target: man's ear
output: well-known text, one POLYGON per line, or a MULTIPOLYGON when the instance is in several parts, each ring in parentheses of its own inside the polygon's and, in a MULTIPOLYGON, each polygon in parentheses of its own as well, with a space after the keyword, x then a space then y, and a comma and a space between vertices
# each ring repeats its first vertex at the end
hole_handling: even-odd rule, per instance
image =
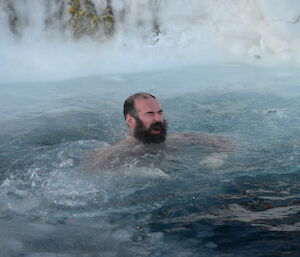
POLYGON ((126 117, 126 122, 129 128, 131 128, 135 126, 135 122, 136 122, 134 117, 129 114, 127 114, 126 117))

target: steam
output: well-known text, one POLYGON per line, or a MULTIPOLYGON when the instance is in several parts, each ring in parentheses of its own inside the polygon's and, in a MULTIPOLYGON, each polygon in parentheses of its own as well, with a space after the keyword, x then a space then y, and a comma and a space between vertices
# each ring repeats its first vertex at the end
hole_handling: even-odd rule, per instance
POLYGON ((237 2, 233 0, 215 0, 211 1, 197 0, 165 0, 161 1, 149 0, 138 1, 122 0, 103 0, 41 1, 37 0, 23 1, 1 0, 0 6, 0 82, 35 80, 63 79, 78 76, 157 69, 182 65, 204 64, 215 62, 237 61, 258 64, 274 63, 297 64, 300 55, 299 40, 300 3, 296 0, 283 1, 279 0, 242 0, 237 2))

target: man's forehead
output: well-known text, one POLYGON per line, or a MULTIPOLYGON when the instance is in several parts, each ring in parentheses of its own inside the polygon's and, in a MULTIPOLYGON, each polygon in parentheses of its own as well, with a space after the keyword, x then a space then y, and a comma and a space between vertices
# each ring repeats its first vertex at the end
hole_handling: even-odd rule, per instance
POLYGON ((159 109, 161 108, 159 102, 155 99, 152 97, 145 98, 141 97, 139 97, 135 99, 135 105, 136 109, 141 109, 148 108, 153 109, 151 108, 159 109))

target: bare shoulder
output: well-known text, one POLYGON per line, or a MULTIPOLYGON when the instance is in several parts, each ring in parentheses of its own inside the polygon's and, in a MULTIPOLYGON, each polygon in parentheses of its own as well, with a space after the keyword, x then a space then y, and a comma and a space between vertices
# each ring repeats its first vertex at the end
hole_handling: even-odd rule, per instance
POLYGON ((233 151, 234 147, 233 143, 230 140, 215 136, 207 134, 203 134, 198 132, 183 132, 181 133, 175 133, 168 136, 168 143, 172 145, 181 144, 197 145, 201 145, 215 148, 216 151, 220 151, 224 152, 229 151, 233 151))
POLYGON ((105 168, 111 166, 114 162, 119 161, 129 156, 134 154, 134 151, 137 151, 138 148, 135 141, 131 138, 127 138, 123 140, 112 145, 100 148, 95 149, 89 152, 87 157, 88 161, 88 166, 89 170, 97 170, 105 168))
POLYGON ((113 146, 105 146, 107 147, 99 148, 95 149, 89 152, 88 152, 87 156, 88 162, 88 166, 89 170, 94 170, 103 168, 109 165, 110 163, 113 159, 115 155, 113 154, 117 149, 119 147, 113 146))

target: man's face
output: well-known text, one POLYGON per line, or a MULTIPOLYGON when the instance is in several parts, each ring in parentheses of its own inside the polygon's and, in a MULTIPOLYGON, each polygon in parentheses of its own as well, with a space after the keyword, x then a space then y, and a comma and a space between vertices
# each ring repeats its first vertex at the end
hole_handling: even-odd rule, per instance
POLYGON ((144 143, 161 143, 165 141, 167 132, 167 124, 163 117, 163 111, 158 102, 154 98, 150 97, 146 99, 140 98, 135 99, 135 107, 137 115, 137 118, 135 119, 134 136, 136 138, 144 143))

